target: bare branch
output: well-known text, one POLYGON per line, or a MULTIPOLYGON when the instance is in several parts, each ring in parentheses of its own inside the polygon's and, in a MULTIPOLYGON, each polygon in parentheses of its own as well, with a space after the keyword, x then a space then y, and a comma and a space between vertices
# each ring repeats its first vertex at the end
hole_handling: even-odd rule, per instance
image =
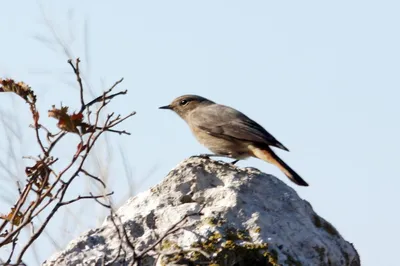
POLYGON ((99 178, 89 173, 84 169, 80 169, 81 172, 95 180, 102 184, 103 187, 106 188, 106 184, 99 178))
MULTIPOLYGON (((15 92, 29 104, 32 115, 36 141, 39 145, 42 154, 35 156, 28 156, 24 157, 34 161, 34 165, 26 167, 25 172, 27 178, 25 184, 19 181, 17 185, 19 198, 13 205, 9 214, 0 216, 3 220, 0 226, 0 248, 11 243, 12 247, 7 264, 12 265, 16 244, 22 247, 21 251, 16 255, 15 262, 19 264, 28 248, 39 238, 60 208, 84 200, 93 200, 112 212, 110 196, 115 192, 106 193, 99 195, 94 195, 90 191, 89 195, 79 196, 70 200, 64 200, 71 185, 79 174, 83 173, 92 179, 98 182, 106 189, 106 184, 98 177, 89 173, 84 169, 84 165, 95 144, 104 132, 110 132, 129 135, 125 130, 117 130, 112 128, 135 114, 134 112, 122 118, 119 114, 114 120, 114 113, 108 114, 104 123, 100 123, 103 109, 115 96, 125 95, 128 91, 112 92, 122 79, 116 82, 106 91, 86 104, 84 100, 84 90, 80 70, 80 60, 78 57, 73 64, 72 60, 67 61, 73 70, 80 88, 80 113, 68 114, 68 107, 54 108, 49 111, 49 115, 58 120, 57 126, 62 130, 54 135, 46 126, 39 124, 39 113, 36 107, 36 96, 28 85, 9 79, 4 80, 0 79, 0 92, 15 92), (59 160, 52 155, 54 148, 65 135, 72 134, 79 137, 79 141, 76 152, 71 157, 69 162, 56 171, 54 163, 59 160), (18 235, 27 225, 31 227, 31 235, 27 242, 23 244, 19 243, 18 235), (101 103, 94 115, 94 122, 90 124, 92 112, 90 108, 96 103, 101 103), (45 131, 48 147, 44 147, 40 130, 45 131), (39 214, 46 213, 44 220, 39 219, 39 214), (108 199, 110 204, 103 203, 99 199, 108 199), (87 110, 86 117, 82 114, 83 110, 87 110), (83 122, 84 119, 90 123, 83 122)), ((124 234, 127 235, 124 227, 124 234)), ((130 243, 131 248, 135 248, 130 243)), ((126 251, 122 250, 126 255, 126 251)))
POLYGON ((205 206, 205 204, 198 210, 200 211, 184 215, 180 220, 167 229, 165 233, 160 237, 151 245, 143 251, 138 255, 137 259, 143 259, 143 258, 148 252, 152 250, 161 242, 168 236, 173 233, 181 229, 181 228, 177 226, 187 221, 186 220, 186 219, 191 216, 202 215, 202 213, 201 213, 205 206))
POLYGON ((86 196, 79 196, 76 198, 68 201, 60 202, 59 205, 62 206, 70 204, 83 199, 94 199, 105 198, 114 194, 114 192, 111 192, 104 195, 100 195, 96 196, 92 195, 86 196))
POLYGON ((119 95, 123 95, 127 93, 127 90, 120 92, 107 96, 106 95, 112 91, 115 87, 123 81, 123 78, 121 78, 121 79, 114 83, 114 84, 110 89, 103 93, 103 95, 97 97, 93 100, 81 107, 79 113, 81 113, 85 110, 84 109, 89 107, 98 102, 104 101, 105 100, 109 100, 119 95))
POLYGON ((80 60, 79 58, 76 59, 76 63, 75 65, 73 64, 71 59, 68 60, 68 62, 72 68, 76 76, 78 84, 79 84, 80 92, 80 96, 81 106, 82 106, 81 108, 85 106, 84 98, 83 93, 84 89, 83 88, 82 80, 80 74, 79 66, 80 60))

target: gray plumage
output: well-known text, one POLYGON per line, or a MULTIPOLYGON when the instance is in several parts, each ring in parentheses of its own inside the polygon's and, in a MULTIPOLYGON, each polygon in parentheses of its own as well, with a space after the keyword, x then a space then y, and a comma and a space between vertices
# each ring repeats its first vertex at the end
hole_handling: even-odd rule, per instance
POLYGON ((280 148, 287 151, 288 149, 256 122, 252 120, 242 113, 230 107, 213 103, 194 110, 189 114, 191 118, 190 123, 200 129, 204 130, 211 135, 233 141, 239 140, 248 141, 262 145, 268 145, 280 148))
POLYGON ((276 147, 288 151, 288 149, 260 125, 239 111, 227 106, 218 104, 203 97, 195 95, 185 95, 177 98, 169 105, 161 107, 159 109, 169 109, 174 111, 183 119, 187 122, 197 140, 215 154, 226 156, 237 159, 243 159, 251 156, 256 157, 276 165, 294 182, 299 185, 305 186, 309 185, 273 152, 269 146, 276 147))

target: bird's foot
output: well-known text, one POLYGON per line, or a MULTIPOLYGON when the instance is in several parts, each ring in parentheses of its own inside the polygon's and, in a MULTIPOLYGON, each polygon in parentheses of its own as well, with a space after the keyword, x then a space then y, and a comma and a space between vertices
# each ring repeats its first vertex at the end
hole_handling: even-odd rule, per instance
MULTIPOLYGON (((198 157, 206 159, 210 159, 212 157, 219 157, 233 159, 231 155, 227 155, 213 154, 200 154, 195 157, 198 157)), ((229 163, 233 165, 234 165, 241 159, 237 159, 231 162, 229 163)))
POLYGON ((210 159, 210 157, 216 156, 213 154, 198 154, 200 155, 195 155, 192 157, 197 157, 205 159, 210 159))
POLYGON ((205 158, 216 157, 227 158, 231 158, 232 160, 232 156, 231 155, 219 154, 201 154, 197 156, 205 158))

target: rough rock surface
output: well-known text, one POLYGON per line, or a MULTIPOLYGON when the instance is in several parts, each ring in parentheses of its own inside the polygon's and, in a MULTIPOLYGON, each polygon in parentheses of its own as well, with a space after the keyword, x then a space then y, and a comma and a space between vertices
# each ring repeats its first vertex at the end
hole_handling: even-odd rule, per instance
POLYGON ((116 212, 121 220, 108 217, 101 227, 90 230, 71 242, 65 250, 52 256, 44 265, 131 265, 134 259, 132 249, 125 243, 120 250, 121 241, 113 221, 124 226, 137 255, 156 242, 172 227, 171 233, 146 254, 139 265, 305 265, 348 265, 355 266, 360 265, 360 259, 353 245, 346 241, 331 224, 316 214, 309 203, 299 198, 295 191, 278 179, 253 168, 242 169, 227 163, 196 157, 192 157, 182 162, 158 185, 132 198, 116 212), (172 226, 183 219, 176 227, 172 226))

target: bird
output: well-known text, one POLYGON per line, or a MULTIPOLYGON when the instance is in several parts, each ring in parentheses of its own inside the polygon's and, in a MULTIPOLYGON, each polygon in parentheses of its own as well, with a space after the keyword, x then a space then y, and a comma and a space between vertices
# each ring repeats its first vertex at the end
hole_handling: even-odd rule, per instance
POLYGON ((286 147, 259 124, 241 112, 231 107, 216 103, 199 95, 184 95, 176 98, 168 105, 159 107, 159 109, 167 109, 173 111, 187 123, 196 139, 209 150, 214 154, 204 154, 203 156, 209 157, 213 156, 228 157, 234 159, 233 164, 240 160, 252 157, 257 158, 272 164, 279 168, 292 182, 300 186, 308 186, 308 183, 305 181, 274 152, 271 147, 278 148, 282 150, 289 151, 286 147))

